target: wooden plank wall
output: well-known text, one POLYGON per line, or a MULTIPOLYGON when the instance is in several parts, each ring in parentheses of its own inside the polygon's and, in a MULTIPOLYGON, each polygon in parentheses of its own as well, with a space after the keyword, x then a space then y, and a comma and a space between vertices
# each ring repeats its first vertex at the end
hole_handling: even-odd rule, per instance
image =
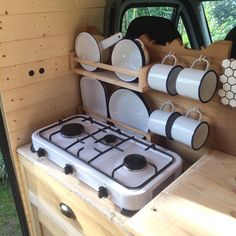
MULTIPOLYGON (((16 148, 26 143, 30 142, 33 131, 59 119, 76 113, 79 103, 79 88, 77 76, 72 73, 69 68, 69 51, 73 49, 75 38, 80 31, 84 31, 88 25, 96 26, 102 33, 103 29, 103 18, 104 14, 105 0, 36 0, 32 1, 26 0, 1 0, 0 5, 0 78, 1 110, 5 121, 5 125, 14 165, 20 186, 21 182, 18 162, 16 156, 16 148)), ((23 188, 21 188, 23 201, 25 201, 23 188)))

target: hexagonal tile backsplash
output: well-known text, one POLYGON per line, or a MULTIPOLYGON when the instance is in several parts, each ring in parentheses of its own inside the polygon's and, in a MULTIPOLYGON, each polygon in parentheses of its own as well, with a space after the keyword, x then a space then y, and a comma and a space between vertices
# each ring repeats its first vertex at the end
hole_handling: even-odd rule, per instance
POLYGON ((225 105, 229 105, 232 107, 236 107, 236 60, 234 59, 226 59, 222 61, 222 66, 224 69, 224 74, 220 76, 220 82, 223 84, 222 89, 221 88, 218 92, 218 94, 221 98, 221 102, 225 105))

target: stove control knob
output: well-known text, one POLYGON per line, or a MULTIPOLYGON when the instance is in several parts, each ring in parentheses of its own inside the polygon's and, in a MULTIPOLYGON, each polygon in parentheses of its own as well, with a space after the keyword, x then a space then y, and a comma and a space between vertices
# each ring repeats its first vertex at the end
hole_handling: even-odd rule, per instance
POLYGON ((39 148, 37 151, 38 158, 39 157, 45 157, 46 156, 46 152, 43 148, 39 148))
POLYGON ((100 185, 98 192, 98 196, 100 199, 103 198, 107 198, 108 196, 108 191, 105 187, 101 186, 100 185))
POLYGON ((30 146, 30 149, 33 154, 34 153, 37 151, 35 149, 32 143, 30 146))
POLYGON ((71 174, 73 174, 74 171, 72 165, 68 164, 66 164, 66 166, 64 168, 64 172, 66 175, 71 174))

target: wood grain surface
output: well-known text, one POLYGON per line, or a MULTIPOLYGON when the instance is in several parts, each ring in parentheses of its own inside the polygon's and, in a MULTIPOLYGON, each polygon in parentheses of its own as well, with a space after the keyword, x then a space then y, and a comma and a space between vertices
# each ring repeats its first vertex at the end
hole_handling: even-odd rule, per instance
POLYGON ((177 235, 193 235, 216 236, 235 235, 236 227, 236 157, 217 151, 211 150, 191 167, 180 177, 132 218, 127 223, 127 228, 135 235, 147 235, 151 236, 158 235, 177 235))

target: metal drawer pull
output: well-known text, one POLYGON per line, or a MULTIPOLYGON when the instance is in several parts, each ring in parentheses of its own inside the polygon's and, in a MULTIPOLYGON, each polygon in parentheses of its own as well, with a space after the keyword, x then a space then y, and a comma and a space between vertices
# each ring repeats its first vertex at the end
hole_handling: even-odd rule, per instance
POLYGON ((74 213, 70 207, 63 203, 60 203, 59 207, 60 205, 60 210, 62 214, 69 218, 71 218, 75 219, 76 217, 74 213))

